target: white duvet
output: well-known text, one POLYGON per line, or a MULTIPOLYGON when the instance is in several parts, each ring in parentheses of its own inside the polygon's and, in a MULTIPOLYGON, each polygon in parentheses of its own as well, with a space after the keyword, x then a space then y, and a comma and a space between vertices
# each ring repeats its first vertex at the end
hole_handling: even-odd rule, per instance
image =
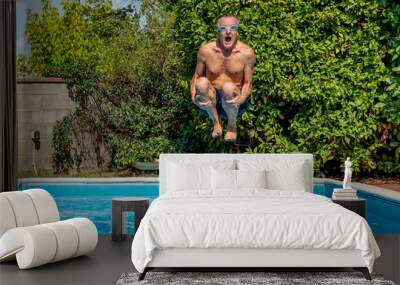
POLYGON ((321 196, 305 192, 248 189, 249 191, 221 192, 218 197, 204 193, 185 191, 177 194, 173 192, 165 194, 154 200, 142 221, 133 240, 132 249, 132 261, 136 269, 141 273, 152 258, 155 249, 175 248, 271 248, 278 249, 282 248, 321 249, 359 249, 367 267, 372 272, 374 260, 380 255, 380 251, 366 221, 358 215, 340 206, 321 196))

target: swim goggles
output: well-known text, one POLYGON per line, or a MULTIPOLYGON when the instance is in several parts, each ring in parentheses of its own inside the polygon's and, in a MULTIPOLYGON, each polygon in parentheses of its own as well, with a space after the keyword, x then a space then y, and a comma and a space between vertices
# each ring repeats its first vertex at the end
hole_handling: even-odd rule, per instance
POLYGON ((217 28, 217 32, 224 32, 228 29, 230 29, 232 31, 237 31, 239 30, 239 26, 237 25, 228 26, 218 25, 217 28))

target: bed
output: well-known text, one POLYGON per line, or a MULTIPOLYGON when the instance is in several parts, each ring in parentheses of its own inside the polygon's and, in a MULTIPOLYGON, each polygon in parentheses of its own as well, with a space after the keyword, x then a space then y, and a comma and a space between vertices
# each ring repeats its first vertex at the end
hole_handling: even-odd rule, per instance
POLYGON ((132 261, 136 269, 141 273, 138 279, 143 279, 147 271, 154 268, 189 267, 232 267, 237 269, 260 267, 351 267, 362 271, 366 278, 370 280, 374 261, 381 254, 366 220, 354 213, 332 202, 328 198, 313 194, 313 158, 311 154, 161 154, 160 159, 160 197, 154 200, 137 230, 132 245, 132 261))

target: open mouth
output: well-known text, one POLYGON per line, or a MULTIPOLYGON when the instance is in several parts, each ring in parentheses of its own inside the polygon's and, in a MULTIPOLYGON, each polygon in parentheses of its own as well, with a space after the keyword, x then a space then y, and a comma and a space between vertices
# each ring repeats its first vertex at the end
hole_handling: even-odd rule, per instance
POLYGON ((227 46, 231 45, 232 41, 232 37, 228 36, 226 37, 225 37, 224 41, 225 45, 229 45, 227 46))

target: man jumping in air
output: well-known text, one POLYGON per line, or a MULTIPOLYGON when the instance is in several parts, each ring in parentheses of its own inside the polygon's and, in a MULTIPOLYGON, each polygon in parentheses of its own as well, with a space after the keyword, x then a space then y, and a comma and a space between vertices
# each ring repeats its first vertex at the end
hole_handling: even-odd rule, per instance
POLYGON ((201 47, 198 53, 196 69, 191 82, 191 99, 200 109, 208 114, 212 120, 214 125, 212 134, 213 138, 222 135, 223 131, 221 123, 221 116, 225 116, 228 120, 227 129, 224 139, 235 143, 237 136, 236 119, 247 107, 252 86, 252 77, 255 60, 255 55, 253 49, 244 43, 237 40, 239 32, 239 20, 234 16, 221 16, 217 22, 217 27, 218 37, 216 41, 209 42, 201 47))

